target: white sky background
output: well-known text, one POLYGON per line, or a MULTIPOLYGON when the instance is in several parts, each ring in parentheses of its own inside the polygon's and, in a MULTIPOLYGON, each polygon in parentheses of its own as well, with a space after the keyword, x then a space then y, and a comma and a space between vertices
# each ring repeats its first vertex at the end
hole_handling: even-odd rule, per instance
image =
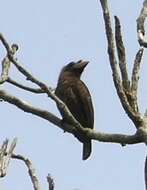
MULTIPOLYGON (((92 95, 95 111, 95 129, 105 132, 131 134, 135 133, 135 128, 122 109, 113 84, 107 53, 107 46, 100 3, 95 0, 76 0, 72 1, 66 0, 59 1, 43 0, 27 0, 23 1, 15 0, 11 1, 7 0, 2 0, 0 8, 0 30, 11 43, 17 43, 20 47, 17 57, 34 75, 52 87, 56 86, 58 75, 61 68, 70 61, 76 61, 80 59, 89 60, 90 62, 85 71, 82 78, 89 88, 92 95)), ((71 190, 75 189, 84 190, 105 190, 144 189, 144 176, 143 171, 146 152, 144 144, 122 147, 116 144, 112 144, 93 142, 93 151, 90 159, 84 162, 81 160, 82 152, 82 145, 71 135, 67 133, 63 133, 61 130, 44 120, 26 113, 6 103, 1 102, 0 114, 1 116, 1 126, 0 141, 2 142, 6 137, 11 139, 17 136, 19 140, 16 149, 16 153, 24 155, 32 160, 34 166, 41 181, 42 189, 47 189, 46 176, 50 172, 55 181, 55 190, 71 190)), ((119 16, 122 24, 124 39, 127 51, 128 69, 131 70, 134 57, 139 47, 137 40, 136 29, 136 20, 142 6, 142 1, 135 0, 131 1, 126 0, 122 1, 110 0, 111 14, 119 16)), ((4 190, 9 189, 32 189, 31 184, 25 167, 18 161, 12 161, 6 178, 0 180, 0 189, 4 190)), ((4 85, 3 87, 13 94, 35 105, 48 110, 60 116, 56 108, 55 103, 44 95, 33 95, 29 92, 25 92, 10 85, 4 85)), ((141 77, 139 99, 142 112, 147 108, 147 77, 146 73, 147 69, 146 63, 147 57, 145 50, 141 77)), ((11 70, 11 76, 15 79, 23 83, 24 79, 13 67, 11 70)), ((0 57, 3 58, 5 51, 1 45, 0 52, 0 57)))

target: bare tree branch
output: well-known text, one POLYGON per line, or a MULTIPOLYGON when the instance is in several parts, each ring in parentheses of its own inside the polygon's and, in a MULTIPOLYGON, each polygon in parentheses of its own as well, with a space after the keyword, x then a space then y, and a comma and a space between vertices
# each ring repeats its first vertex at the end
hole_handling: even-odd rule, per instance
POLYGON ((26 165, 28 167, 28 171, 34 188, 34 190, 40 190, 40 186, 39 181, 36 175, 35 169, 34 169, 32 164, 30 160, 20 155, 16 155, 13 153, 16 146, 17 140, 17 138, 14 138, 14 139, 10 145, 10 147, 8 147, 8 143, 9 143, 8 139, 5 140, 2 145, 0 149, 0 177, 4 177, 6 175, 7 171, 10 161, 11 158, 16 159, 22 160, 26 165))
POLYGON ((146 48, 147 48, 147 41, 145 39, 145 34, 144 23, 146 19, 147 15, 147 0, 144 0, 143 5, 143 7, 138 18, 137 19, 137 27, 138 41, 141 47, 142 46, 146 48))
POLYGON ((0 150, 0 177, 4 177, 6 175, 7 171, 10 161, 11 157, 16 146, 17 140, 17 138, 15 138, 12 142, 10 146, 11 147, 8 147, 8 143, 9 143, 8 139, 7 139, 4 141, 0 150))
POLYGON ((25 156, 12 154, 12 158, 15 159, 16 159, 20 160, 24 162, 28 169, 28 172, 32 182, 34 190, 41 190, 40 185, 38 178, 36 174, 35 167, 34 169, 33 165, 29 159, 24 157, 25 156))
MULTIPOLYGON (((19 99, 13 96, 12 96, 5 92, 1 90, 0 91, 0 98, 7 102, 8 102, 16 106, 26 112, 31 113, 44 119, 54 124, 53 126, 57 126, 63 130, 68 132, 74 135, 76 133, 77 129, 78 128, 74 125, 69 125, 65 123, 61 122, 63 121, 51 113, 45 110, 44 110, 34 107, 26 102, 19 99)), ((114 134, 110 134, 98 132, 92 129, 89 129, 81 127, 80 132, 89 138, 95 140, 102 142, 107 142, 123 144, 134 144, 143 142, 139 135, 140 134, 130 135, 114 134)))
POLYGON ((5 39, 1 33, 0 34, 0 39, 5 48, 6 48, 7 52, 11 51, 10 52, 12 53, 8 43, 5 39))
POLYGON ((15 86, 24 90, 38 94, 45 93, 44 90, 43 90, 39 88, 34 88, 28 87, 19 83, 15 81, 9 77, 8 76, 7 82, 15 86))
POLYGON ((132 77, 131 90, 134 104, 134 108, 136 112, 139 112, 139 106, 138 108, 137 98, 138 86, 139 76, 140 66, 144 50, 143 48, 140 48, 136 55, 135 62, 134 60, 134 65, 132 73, 132 77))
MULTIPOLYGON (((118 57, 119 59, 119 65, 121 74, 123 89, 128 101, 128 102, 133 110, 133 111, 137 113, 138 112, 137 97, 137 93, 136 91, 136 96, 134 96, 135 94, 133 95, 132 89, 130 87, 130 81, 128 77, 127 67, 126 58, 125 49, 122 38, 121 31, 121 27, 120 23, 119 18, 115 16, 115 38, 117 50, 118 57)), ((136 67, 137 66, 134 66, 134 70, 136 67)), ((133 73, 134 75, 134 72, 133 73)))
POLYGON ((54 181, 50 174, 48 174, 47 179, 48 184, 49 186, 49 190, 54 190, 54 185, 55 187, 54 181))
POLYGON ((21 100, 18 98, 9 94, 2 90, 0 90, 0 98, 7 102, 8 102, 16 106, 26 112, 31 113, 40 117, 49 121, 54 124, 59 126, 62 130, 61 121, 58 117, 57 117, 51 113, 47 111, 34 107, 30 104, 25 101, 21 100))
POLYGON ((103 12, 103 15, 105 23, 105 27, 108 44, 108 51, 110 63, 113 75, 113 79, 115 86, 118 95, 122 105, 125 111, 131 120, 132 120, 136 127, 137 129, 141 124, 142 126, 142 119, 139 113, 134 112, 134 111, 130 105, 128 101, 127 97, 122 86, 122 83, 120 78, 119 73, 117 62, 115 56, 115 52, 114 39, 112 30, 111 23, 110 15, 108 7, 107 0, 100 0, 103 12))
POLYGON ((123 86, 125 89, 125 90, 129 91, 130 89, 130 83, 127 70, 126 58, 125 49, 122 38, 121 31, 121 27, 119 19, 116 15, 114 18, 115 18, 115 38, 117 50, 117 52, 119 60, 119 65, 121 73, 123 86))
POLYGON ((131 90, 135 93, 133 94, 137 94, 138 86, 139 77, 140 65, 142 58, 144 50, 143 48, 140 48, 136 55, 135 62, 134 60, 134 65, 132 73, 132 81, 131 90))

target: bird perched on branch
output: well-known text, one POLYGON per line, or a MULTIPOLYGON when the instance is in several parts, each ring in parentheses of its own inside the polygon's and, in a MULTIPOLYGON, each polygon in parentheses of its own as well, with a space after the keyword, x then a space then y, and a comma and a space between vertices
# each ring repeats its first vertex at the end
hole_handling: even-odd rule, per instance
MULTIPOLYGON (((59 77, 57 87, 55 91, 55 94, 65 103, 72 114, 79 123, 85 128, 91 128, 92 130, 94 123, 94 114, 91 96, 87 87, 80 79, 81 75, 84 70, 84 69, 88 63, 87 61, 83 61, 81 60, 77 62, 72 62, 67 65, 62 69, 60 74, 59 77)), ((83 143, 83 157, 82 155, 83 160, 85 160, 90 156, 92 149, 91 140, 86 138, 84 138, 86 137, 79 134, 76 134, 78 135, 74 135, 83 143)), ((68 119, 67 119, 59 106, 57 105, 60 112, 63 118, 63 121, 69 123, 68 119)))

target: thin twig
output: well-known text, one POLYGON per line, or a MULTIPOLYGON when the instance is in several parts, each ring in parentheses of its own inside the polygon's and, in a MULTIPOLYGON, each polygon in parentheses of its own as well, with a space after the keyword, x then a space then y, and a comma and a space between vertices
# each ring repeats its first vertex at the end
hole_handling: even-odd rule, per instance
POLYGON ((54 181, 50 174, 48 174, 47 179, 48 184, 49 186, 49 190, 54 190, 54 185, 55 187, 54 181))
POLYGON ((19 83, 15 81, 9 77, 8 76, 7 82, 15 86, 24 90, 38 94, 45 93, 42 89, 38 88, 34 88, 28 87, 19 83))
POLYGON ((13 154, 12 157, 13 159, 17 159, 23 161, 27 167, 28 168, 28 172, 32 182, 34 190, 41 190, 40 185, 38 178, 36 174, 36 172, 31 161, 27 158, 23 157, 25 156, 13 154))
POLYGON ((63 127, 61 125, 61 120, 57 117, 48 111, 40 109, 41 108, 37 108, 33 106, 25 101, 18 98, 9 94, 6 92, 2 90, 0 90, 0 99, 1 99, 7 102, 16 106, 22 110, 28 113, 33 113, 31 114, 36 115, 51 122, 52 123, 59 126, 59 127, 63 127))
POLYGON ((0 39, 5 48, 6 48, 7 52, 11 51, 11 50, 8 43, 3 36, 1 32, 0 34, 0 39))

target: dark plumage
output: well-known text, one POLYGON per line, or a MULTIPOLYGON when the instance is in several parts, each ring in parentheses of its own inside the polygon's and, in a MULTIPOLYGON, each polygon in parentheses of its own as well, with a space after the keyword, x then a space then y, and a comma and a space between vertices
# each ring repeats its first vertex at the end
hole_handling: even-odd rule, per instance
MULTIPOLYGON (((72 62, 67 65, 62 69, 60 74, 59 77, 57 87, 55 93, 62 101, 66 104, 70 111, 76 119, 83 127, 92 129, 94 124, 94 114, 92 102, 90 94, 88 89, 84 83, 80 80, 81 75, 88 62, 80 60, 81 61, 75 62, 77 63, 72 62)), ((92 148, 91 145, 91 140, 88 139, 77 134, 77 138, 83 143, 83 160, 85 160, 90 156, 92 148)), ((59 107, 58 107, 64 121, 68 123, 68 120, 67 120, 62 112, 59 107)))

